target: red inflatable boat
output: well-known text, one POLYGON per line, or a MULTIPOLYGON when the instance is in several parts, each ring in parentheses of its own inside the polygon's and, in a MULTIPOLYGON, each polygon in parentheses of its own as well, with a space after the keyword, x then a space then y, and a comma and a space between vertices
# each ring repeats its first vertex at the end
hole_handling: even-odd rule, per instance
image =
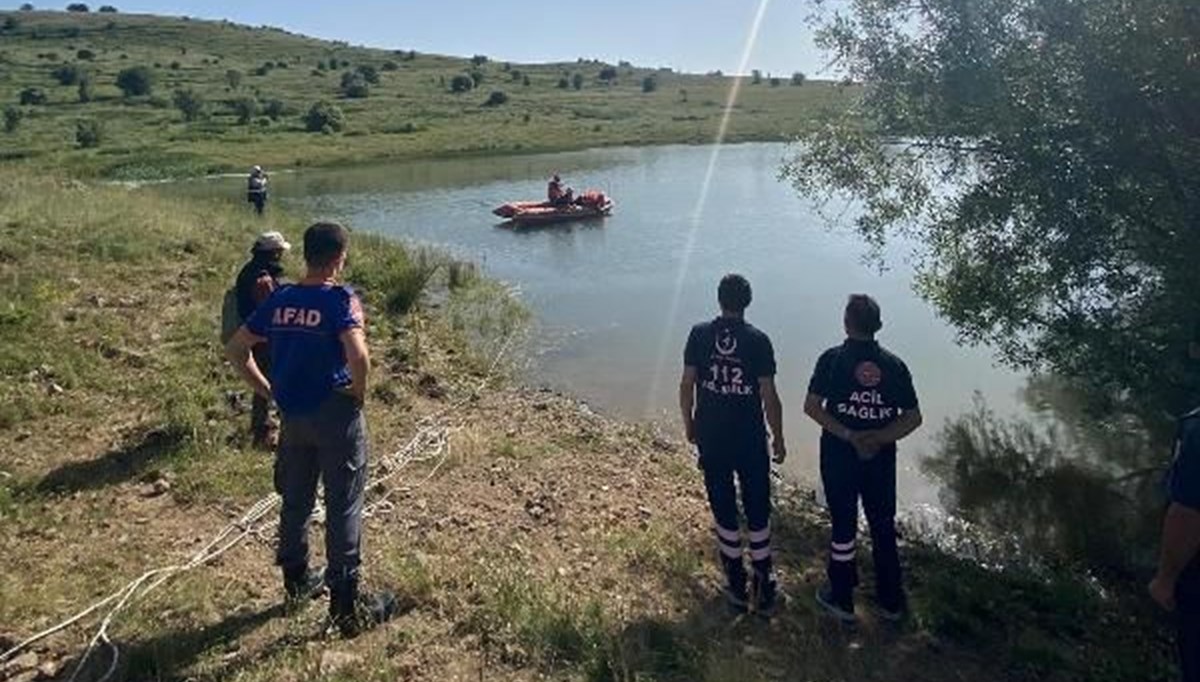
POLYGON ((596 191, 589 191, 582 194, 569 204, 555 206, 547 202, 513 202, 507 203, 493 210, 493 214, 510 221, 513 226, 529 226, 602 217, 609 215, 613 207, 613 201, 602 192, 596 191))

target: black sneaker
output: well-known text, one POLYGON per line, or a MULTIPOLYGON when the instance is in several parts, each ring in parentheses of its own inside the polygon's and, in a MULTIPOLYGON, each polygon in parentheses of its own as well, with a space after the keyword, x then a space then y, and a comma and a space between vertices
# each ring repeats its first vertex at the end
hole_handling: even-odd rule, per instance
POLYGON ((722 593, 730 609, 737 613, 746 613, 749 608, 749 596, 744 585, 739 589, 733 586, 727 585, 722 588, 722 593))
POLYGON ((325 573, 324 568, 317 568, 290 576, 285 572, 284 584, 287 602, 291 604, 301 604, 306 601, 318 598, 323 595, 325 587, 324 581, 325 573))
POLYGON ((756 575, 754 583, 755 601, 755 614, 764 618, 772 618, 777 612, 782 600, 782 596, 778 589, 777 581, 772 577, 764 579, 756 575))
POLYGON ((856 622, 853 603, 847 603, 837 600, 834 596, 832 588, 828 585, 823 585, 816 593, 815 597, 818 604, 829 614, 833 616, 843 623, 852 623, 856 622))
POLYGON ((385 591, 370 595, 358 595, 347 605, 345 598, 339 599, 335 596, 331 601, 331 618, 333 623, 343 638, 352 638, 389 620, 396 615, 398 608, 398 601, 393 593, 385 591))

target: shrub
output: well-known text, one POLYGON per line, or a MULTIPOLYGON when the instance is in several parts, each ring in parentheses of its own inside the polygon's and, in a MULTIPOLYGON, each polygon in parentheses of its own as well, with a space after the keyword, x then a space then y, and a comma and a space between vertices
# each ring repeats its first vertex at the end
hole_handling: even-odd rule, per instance
POLYGON ((64 64, 53 70, 52 76, 60 85, 67 86, 74 85, 78 83, 83 74, 82 70, 77 65, 71 64, 64 64))
POLYGON ((475 66, 481 66, 489 61, 488 57, 483 55, 474 55, 471 59, 471 63, 475 66))
POLYGON ((0 30, 8 32, 14 31, 20 26, 20 22, 16 17, 8 16, 0 26, 0 30))
POLYGON ((483 106, 493 107, 500 106, 508 102, 509 98, 505 92, 497 90, 490 93, 489 98, 485 101, 483 106))
POLYGON ((87 49, 81 49, 76 52, 76 58, 82 61, 91 61, 95 59, 96 55, 94 51, 87 49))
POLYGON ((565 75, 558 80, 557 87, 561 89, 570 89, 571 85, 570 81, 565 75))
POLYGON ((252 97, 242 97, 234 100, 230 103, 230 107, 236 116, 239 124, 246 125, 259 113, 259 105, 258 100, 252 97))
POLYGON ((523 85, 527 87, 531 85, 531 81, 529 76, 528 75, 524 75, 522 79, 522 81, 523 85))
POLYGON ((485 75, 481 70, 476 69, 469 72, 468 76, 469 75, 473 82, 475 88, 479 87, 483 83, 485 79, 485 75))
POLYGON ((340 88, 343 95, 348 98, 359 99, 369 97, 370 89, 367 79, 360 73, 355 71, 343 73, 340 88))
POLYGON ((796 86, 803 86, 806 82, 806 75, 801 72, 794 72, 791 78, 791 85, 796 86))
POLYGON ((29 87, 22 90, 19 94, 19 103, 24 106, 31 106, 42 105, 47 102, 47 97, 44 91, 39 88, 29 87))
POLYGON ((172 70, 179 70, 183 67, 179 61, 174 61, 170 64, 169 68, 172 70))
POLYGON ((265 64, 256 68, 253 73, 259 77, 264 77, 269 74, 273 67, 265 64))
POLYGON ((24 111, 16 106, 10 105, 3 110, 4 129, 6 133, 15 133, 24 117, 24 111))
POLYGON ((90 76, 84 73, 78 82, 78 100, 82 103, 86 103, 91 102, 94 98, 93 84, 90 76))
POLYGON ((76 143, 81 148, 92 148, 100 146, 103 139, 104 132, 102 123, 98 120, 94 119, 83 119, 76 122, 76 143))
POLYGON ((768 80, 771 87, 779 87, 781 84, 781 79, 777 77, 772 77, 768 80))
POLYGON ((90 11, 88 5, 83 3, 72 3, 67 5, 66 10, 69 12, 74 12, 85 13, 90 11))
POLYGON ((380 81, 379 71, 374 66, 366 65, 360 65, 355 72, 362 77, 365 82, 371 85, 378 85, 380 81))
POLYGON ((286 105, 282 100, 276 99, 271 99, 262 104, 262 113, 272 120, 277 120, 287 114, 288 110, 286 105))
POLYGON ((523 75, 520 70, 512 70, 508 73, 510 73, 510 81, 515 82, 522 80, 523 75))
POLYGON ((571 83, 575 90, 581 90, 584 84, 584 76, 580 73, 577 72, 571 76, 571 83))
POLYGON ((144 66, 137 66, 121 70, 116 78, 116 84, 126 97, 143 96, 151 95, 156 78, 152 70, 144 66))
POLYGON ((475 86, 475 82, 468 74, 458 74, 453 77, 450 82, 450 91, 456 93, 466 92, 472 90, 475 86))
POLYGON ((304 117, 305 128, 311 132, 318 132, 331 133, 343 130, 345 126, 345 116, 342 110, 333 103, 324 100, 314 103, 304 117))
POLYGON ((395 61, 389 60, 383 63, 381 67, 383 71, 388 72, 395 71, 399 69, 399 65, 395 61))
POLYGON ((193 121, 202 116, 205 107, 205 103, 202 97, 195 91, 189 88, 185 90, 181 89, 175 91, 173 97, 174 106, 180 110, 185 121, 193 121))
POLYGON ((239 89, 243 81, 244 75, 240 70, 231 69, 226 71, 225 78, 226 82, 231 89, 235 90, 239 89))
POLYGON ((410 50, 406 56, 406 61, 413 61, 417 58, 418 54, 416 50, 410 50))
POLYGON ((651 93, 657 90, 658 85, 657 80, 654 76, 645 76, 642 81, 642 93, 651 93))
POLYGON ((317 70, 322 71, 326 71, 329 67, 327 63, 323 60, 317 62, 316 66, 317 70))
POLYGON ((605 66, 600 71, 598 75, 599 79, 607 83, 617 80, 618 75, 618 71, 616 67, 610 66, 605 66))
POLYGON ((752 72, 752 84, 756 85, 762 83, 762 74, 760 70, 754 69, 752 72))
POLYGON ((102 5, 98 11, 102 13, 117 13, 118 11, 116 7, 109 5, 102 5))

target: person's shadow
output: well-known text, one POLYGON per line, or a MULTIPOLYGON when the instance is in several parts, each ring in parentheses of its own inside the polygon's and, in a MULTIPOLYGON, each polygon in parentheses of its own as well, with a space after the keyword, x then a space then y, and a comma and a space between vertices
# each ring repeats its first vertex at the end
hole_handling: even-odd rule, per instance
POLYGON ((185 431, 156 429, 145 433, 122 446, 91 460, 67 463, 51 471, 33 486, 33 492, 40 494, 68 494, 88 490, 95 490, 126 481, 145 474, 155 462, 179 450, 186 443, 187 437, 185 431))

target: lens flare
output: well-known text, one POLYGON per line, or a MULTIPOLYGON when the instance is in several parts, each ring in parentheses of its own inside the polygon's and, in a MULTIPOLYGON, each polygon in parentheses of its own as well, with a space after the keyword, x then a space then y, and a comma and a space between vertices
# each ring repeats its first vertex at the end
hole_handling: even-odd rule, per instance
POLYGON ((648 396, 645 414, 652 418, 661 397, 661 385, 671 351, 677 340, 673 338, 685 282, 691 263, 709 194, 729 125, 758 36, 765 15, 771 0, 760 0, 743 49, 736 75, 732 81, 696 204, 690 218, 690 227, 684 244, 669 313, 665 320, 655 372, 648 396))

